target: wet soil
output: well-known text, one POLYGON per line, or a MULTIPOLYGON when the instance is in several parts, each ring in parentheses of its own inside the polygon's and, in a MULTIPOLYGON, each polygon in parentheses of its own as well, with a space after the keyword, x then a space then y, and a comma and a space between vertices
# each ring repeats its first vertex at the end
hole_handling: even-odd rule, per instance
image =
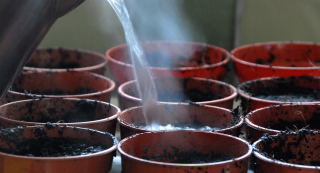
POLYGON ((138 128, 147 130, 156 131, 176 130, 193 130, 210 131, 216 131, 226 127, 211 127, 198 123, 178 123, 162 125, 157 123, 153 123, 149 125, 147 125, 144 123, 134 123, 133 125, 138 128))
MULTIPOLYGON (((220 99, 223 97, 217 93, 207 92, 200 91, 196 89, 187 89, 180 92, 177 91, 173 92, 158 92, 158 100, 164 102, 199 102, 215 100, 220 99)), ((136 95, 135 93, 134 97, 138 97, 137 93, 136 95)))
POLYGON ((16 145, 15 149, 8 149, 0 148, 0 151, 6 153, 24 156, 45 157, 56 157, 71 156, 86 155, 102 151, 108 147, 103 145, 92 144, 85 140, 81 139, 59 138, 53 138, 43 137, 45 138, 32 139, 28 139, 20 140, 16 145))
MULTIPOLYGON (((35 113, 31 112, 30 111, 28 115, 24 116, 20 119, 18 119, 22 121, 33 122, 48 123, 46 122, 54 123, 58 123, 56 122, 63 123, 71 123, 80 122, 93 121, 98 119, 96 115, 96 112, 97 102, 88 102, 84 100, 81 100, 75 104, 73 108, 68 111, 64 112, 66 113, 58 112, 55 108, 51 108, 44 112, 46 113, 38 112, 38 110, 34 110, 36 111, 35 113), (58 115, 61 114, 63 115, 58 115)), ((28 109, 32 111, 32 107, 28 109)))
POLYGON ((305 88, 293 86, 280 86, 278 87, 262 88, 258 89, 260 90, 250 91, 251 96, 263 99, 275 101, 290 102, 310 102, 319 101, 320 99, 320 90, 311 89, 309 88, 305 88))
POLYGON ((147 156, 143 157, 144 159, 156 161, 173 163, 188 164, 195 164, 210 163, 224 161, 232 159, 233 157, 225 155, 214 153, 202 153, 192 150, 184 152, 165 153, 162 155, 147 156))
POLYGON ((268 128, 282 131, 289 130, 309 129, 316 130, 320 130, 320 115, 316 113, 315 113, 310 120, 302 121, 293 121, 279 120, 279 121, 268 126, 268 128))
POLYGON ((215 100, 223 98, 222 97, 222 96, 216 93, 199 91, 200 90, 194 89, 189 89, 191 90, 186 90, 182 93, 183 92, 171 92, 159 93, 159 100, 165 102, 199 102, 215 100))
POLYGON ((15 91, 24 93, 29 94, 33 94, 50 95, 74 95, 85 94, 94 93, 98 91, 90 88, 88 88, 82 87, 78 89, 70 91, 59 89, 54 89, 40 90, 42 91, 36 90, 26 90, 19 87, 13 85, 12 90, 15 91))
POLYGON ((40 65, 36 63, 32 63, 30 62, 26 64, 27 67, 40 68, 44 68, 61 69, 78 68, 80 68, 81 67, 79 63, 73 62, 61 62, 57 64, 53 64, 47 63, 49 64, 40 65))
POLYGON ((318 142, 319 132, 310 130, 303 129, 296 132, 283 132, 276 135, 266 135, 261 138, 262 141, 259 147, 259 152, 269 158, 289 163, 296 164, 314 166, 320 166, 320 161, 318 156, 313 153, 318 153, 319 145, 315 144, 318 142), (290 137, 290 138, 286 135, 293 135, 296 137, 290 137))

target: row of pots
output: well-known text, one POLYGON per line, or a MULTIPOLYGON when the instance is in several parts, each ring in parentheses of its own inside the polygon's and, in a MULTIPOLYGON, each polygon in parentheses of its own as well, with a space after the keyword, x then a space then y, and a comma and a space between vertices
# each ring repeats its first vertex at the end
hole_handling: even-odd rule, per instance
MULTIPOLYGON (((0 107, 1 116, 7 116, 1 118, 1 123, 14 125, 43 125, 34 127, 31 126, 0 130, 0 155, 6 163, 3 167, 11 172, 20 168, 20 172, 45 172, 58 165, 69 172, 85 172, 89 169, 88 165, 98 173, 109 170, 112 162, 113 152, 116 148, 115 138, 109 133, 73 127, 68 125, 96 128, 95 123, 115 124, 114 118, 118 117, 121 127, 121 135, 123 139, 117 147, 122 156, 122 166, 123 172, 140 172, 147 169, 156 172, 175 171, 180 172, 187 171, 192 172, 193 170, 242 172, 248 169, 248 164, 252 149, 248 142, 236 137, 220 134, 224 133, 238 135, 243 122, 241 118, 234 115, 230 110, 218 107, 181 104, 160 105, 156 111, 163 116, 180 117, 170 124, 187 124, 197 123, 204 126, 221 127, 215 131, 220 133, 202 132, 194 130, 190 131, 169 131, 156 132, 144 129, 136 125, 142 123, 142 107, 129 108, 120 113, 118 108, 108 103, 89 100, 47 98, 49 99, 27 100, 9 103, 0 107), (21 156, 3 153, 5 146, 12 150, 23 139, 28 138, 41 139, 45 137, 63 137, 87 139, 95 143, 101 142, 108 145, 107 150, 85 156, 59 157, 39 157, 21 156), (86 114, 94 114, 95 118, 100 119, 86 122, 72 122, 71 116, 81 116, 79 112, 70 113, 70 109, 74 110, 77 106, 80 110, 86 107, 86 114), (57 116, 56 120, 65 120, 57 125, 48 123, 44 124, 38 122, 47 118, 50 109, 50 118, 57 116), (197 159, 208 159, 208 163, 189 164, 188 162, 197 162, 197 159), (197 154, 199 158, 184 161, 178 159, 186 159, 197 154), (106 118, 99 117, 103 112, 109 113, 106 118), (85 164, 80 166, 69 166, 75 164, 85 164), (64 110, 70 116, 65 117, 64 110), (12 118, 8 115, 19 115, 12 118), (75 103, 72 107, 67 107, 75 103), (219 159, 214 161, 210 159, 219 159)), ((267 172, 272 170, 283 169, 283 171, 315 171, 317 167, 311 165, 316 164, 318 153, 313 154, 318 146, 320 132, 316 131, 301 130, 300 132, 285 132, 281 129, 269 129, 282 123, 286 126, 300 128, 301 124, 305 126, 310 125, 310 128, 317 128, 315 120, 319 117, 320 105, 294 105, 277 105, 259 109, 252 112, 246 116, 247 131, 256 141, 263 133, 274 134, 282 130, 277 136, 266 136, 254 143, 256 163, 254 169, 258 172, 267 172), (273 157, 272 153, 283 153, 273 157), (301 158, 308 158, 307 161, 301 158)), ((151 115, 155 120, 160 116, 151 115)), ((161 123, 168 124, 162 119, 161 123)))
MULTIPOLYGON (((119 151, 122 155, 123 165, 123 172, 133 172, 134 169, 138 172, 143 172, 147 169, 162 172, 169 170, 177 172, 208 172, 219 171, 230 172, 237 171, 242 172, 247 170, 248 164, 248 159, 252 151, 251 146, 246 142, 238 138, 215 133, 190 131, 177 131, 173 132, 156 132, 140 134, 133 137, 129 137, 120 142, 118 146, 119 151), (171 162, 176 159, 171 157, 180 156, 178 148, 188 157, 196 155, 200 155, 205 152, 213 153, 219 155, 227 151, 229 159, 222 161, 217 161, 213 164, 180 164, 162 163, 165 162, 171 162), (158 158, 161 154, 170 158, 158 158), (193 144, 188 146, 185 144, 193 144), (229 148, 224 146, 231 146, 229 148)), ((158 57, 155 59, 167 61, 168 56, 175 59, 173 64, 168 64, 164 65, 159 62, 150 60, 150 64, 159 67, 152 67, 151 71, 157 77, 173 77, 199 77, 215 79, 222 79, 226 72, 226 65, 231 58, 234 60, 237 74, 239 75, 240 81, 245 81, 250 79, 241 78, 239 71, 249 70, 251 74, 250 80, 259 73, 248 67, 240 70, 241 66, 237 65, 236 57, 246 57, 257 52, 267 52, 264 54, 259 54, 258 60, 250 60, 254 67, 264 67, 271 68, 272 73, 267 73, 272 76, 276 76, 274 72, 279 70, 276 68, 277 63, 290 62, 292 67, 298 64, 292 64, 291 60, 287 60, 289 54, 285 54, 290 51, 290 47, 281 53, 281 48, 294 44, 295 48, 300 51, 301 57, 309 59, 311 65, 315 66, 317 61, 315 55, 317 51, 317 46, 313 44, 287 43, 274 43, 275 46, 267 44, 258 48, 263 50, 257 50, 248 49, 249 53, 243 51, 246 47, 240 48, 240 55, 236 55, 235 49, 231 54, 220 48, 203 44, 193 43, 173 42, 149 42, 143 46, 149 51, 147 57, 158 57), (162 52, 163 43, 168 46, 162 52), (192 55, 192 60, 186 59, 192 55), (263 66, 263 62, 268 65, 263 66), (175 49, 180 47, 184 49, 175 49)), ((205 124, 208 125, 219 125, 223 126, 234 125, 236 130, 232 129, 232 127, 224 129, 218 129, 222 132, 235 135, 239 134, 239 128, 244 120, 235 116, 228 109, 218 108, 211 112, 212 107, 202 105, 207 104, 215 105, 217 103, 203 103, 199 102, 192 102, 181 110, 185 111, 201 113, 205 114, 214 112, 218 115, 214 117, 202 116, 201 118, 191 117, 195 120, 199 122, 219 122, 224 121, 220 124, 205 124), (215 118, 215 121, 209 121, 205 118, 215 118), (199 109, 207 108, 201 111, 199 109), (238 118, 237 122, 234 118, 238 118)), ((105 55, 109 61, 109 66, 118 83, 122 83, 132 78, 127 74, 132 74, 131 72, 128 54, 126 46, 121 46, 110 49, 105 55), (114 57, 119 59, 113 62, 114 57)), ((120 116, 127 117, 119 122, 127 123, 127 126, 122 126, 121 133, 123 134, 129 130, 135 130, 138 132, 145 132, 145 130, 138 129, 135 125, 130 127, 130 121, 138 121, 140 117, 136 115, 137 112, 141 112, 141 108, 131 108, 122 112, 120 116), (133 118, 129 119, 131 114, 135 114, 133 118)), ((195 87, 207 90, 211 89, 216 92, 223 93, 229 89, 221 89, 223 83, 211 80, 216 84, 200 88, 208 79, 191 78, 192 82, 187 81, 191 79, 184 79, 185 88, 191 87, 195 87)), ((271 142, 277 141, 276 137, 267 137, 262 144, 255 143, 254 147, 258 150, 254 153, 257 158, 261 158, 267 154, 272 154, 269 146, 276 146, 271 142), (271 144, 265 147, 265 153, 262 149, 264 149, 263 143, 271 144), (258 152, 261 147, 262 151, 258 152)), ((122 87, 123 91, 125 97, 121 98, 121 92, 119 92, 120 100, 129 99, 130 102, 134 101, 135 103, 128 106, 121 104, 122 108, 138 105, 139 100, 136 95, 132 94, 135 89, 133 82, 127 82, 132 86, 122 87)), ((303 136, 307 136, 299 140, 296 145, 303 150, 307 150, 301 142, 308 139, 311 134, 310 140, 316 141, 317 132, 304 131, 297 134, 278 134, 278 136, 284 136, 293 135, 293 139, 289 138, 289 145, 293 140, 298 139, 294 135, 303 136)), ((59 49, 42 52, 48 56, 53 53, 64 56, 64 60, 70 58, 81 59, 82 56, 78 53, 72 54, 65 53, 63 49, 59 49)), ((50 70, 47 72, 38 72, 48 75, 34 80, 28 84, 38 83, 36 85, 43 83, 46 78, 50 81, 55 81, 49 76, 55 76, 54 71, 50 70)), ((256 161, 258 166, 255 169, 261 172, 271 170, 271 166, 260 166, 271 164, 264 158, 256 161)), ((73 74, 80 74, 73 71, 77 68, 71 63, 66 63, 67 70, 58 73, 73 74)), ((96 74, 93 80, 85 80, 81 84, 80 90, 83 90, 83 86, 98 83, 96 80, 101 76, 96 74)), ((259 107, 249 106, 254 105, 252 101, 242 101, 246 107, 246 111, 250 111, 259 107)), ((62 83, 77 83, 74 75, 67 78, 63 77, 58 80, 67 79, 62 83)), ((275 150, 280 151, 281 148, 286 153, 286 144, 288 137, 283 137, 284 142, 275 150)), ((298 82, 299 86, 315 80, 316 78, 310 80, 310 77, 299 77, 306 80, 298 82)), ((261 134, 246 132, 252 141, 256 140, 261 134)), ((264 81, 259 80, 256 82, 249 82, 253 87, 266 85, 264 81), (262 83, 261 85, 255 83, 262 83)), ((96 96, 91 98, 109 102, 109 97, 105 95, 99 98, 96 96)), ((23 76, 34 74, 33 70, 26 67, 23 76)), ((114 141, 111 134, 108 144, 111 148, 115 149, 114 141)), ((76 172, 88 172, 84 165, 78 168, 75 168, 76 172)), ((254 126, 251 127, 248 119, 254 112, 247 116, 247 129, 258 129, 254 126)), ((18 88, 18 86, 25 82, 24 78, 15 83, 13 89, 18 88)), ((168 107, 174 107, 176 104, 172 104, 163 108, 159 107, 158 113, 164 109, 167 111, 168 107)), ((297 165, 288 164, 287 166, 295 168, 301 171, 301 166, 295 167, 297 165)), ((284 70, 292 70, 299 71, 301 68, 289 67, 284 70)), ((31 97, 39 96, 28 93, 22 93, 23 98, 27 95, 31 97)), ((168 121, 171 123, 180 123, 185 118, 181 117, 174 122, 168 121)), ((231 108, 232 104, 229 103, 225 105, 217 105, 224 107, 231 108)), ((166 83, 170 83, 170 78, 162 78, 158 80, 165 80, 166 83)), ((312 161, 314 155, 307 153, 307 157, 312 161)), ((49 123, 44 128, 55 129, 49 123)), ((317 89, 316 81, 311 87, 311 89, 317 89)), ((41 166, 37 166, 41 172, 45 172, 45 168, 41 168, 41 166)), ((303 65, 309 70, 314 70, 315 67, 310 67, 303 65)), ((114 88, 114 83, 107 87, 104 85, 105 88, 114 88)), ((315 167, 302 166, 303 168, 307 167, 312 171, 315 167)), ((66 90, 77 90, 74 86, 66 90)), ((307 146, 312 149, 314 147, 313 143, 307 146)), ((307 72, 306 74, 316 76, 316 74, 307 72)), ((52 82, 45 87, 53 87, 52 82)), ((278 168, 272 167, 273 171, 277 172, 278 168)), ((252 100, 253 96, 249 94, 248 98, 252 100)), ((122 137, 128 136, 134 133, 132 132, 122 137)), ((32 172, 38 170, 34 166, 32 172)), ((305 162, 306 166, 313 163, 305 162)), ((39 97, 48 97, 49 95, 43 95, 39 97)), ((296 79, 291 77, 284 80, 296 79)), ((26 91, 33 91, 29 87, 26 91)), ((25 161, 22 165, 29 165, 25 161)), ((109 169, 103 167, 104 172, 109 169)), ((239 86, 239 92, 241 96, 241 89, 239 86)), ((94 88, 94 90, 100 90, 100 88, 94 88)), ((58 130, 58 136, 62 132, 58 130)), ((45 108, 45 110, 52 110, 52 106, 51 109, 45 108)), ((164 125, 169 122, 163 121, 164 125)), ((175 113, 170 113, 169 115, 175 115, 175 113)), ((35 90, 40 90, 44 87, 42 87, 35 90)), ((285 79, 277 80, 275 81, 282 81, 285 79)), ((77 136, 87 136, 78 134, 77 136)), ((33 62, 38 62, 41 60, 37 60, 33 62)), ((178 104, 182 107, 184 104, 178 104)), ((156 118, 160 116, 153 115, 156 118)), ((268 118, 259 118, 263 120, 268 118)), ((255 126, 264 126, 259 124, 255 126)), ((271 159, 272 163, 276 161, 271 159)), ((13 169, 8 172, 14 172, 13 169)), ((31 167, 25 166, 26 169, 31 167)), ((164 83, 160 81, 158 84, 164 83)), ((98 86, 102 86, 101 82, 98 86)), ((44 69, 36 70, 43 71, 44 69)), ((121 91, 121 86, 118 90, 121 91)), ((63 97, 68 96, 64 94, 63 97)), ((41 99, 44 101, 48 99, 41 99)), ((92 172, 99 172, 97 170, 92 172)), ((274 159, 279 160, 279 158, 274 159)), ((85 163, 80 164, 85 165, 85 163)))
MULTIPOLYGON (((181 79, 171 78, 157 78, 154 80, 158 91, 159 101, 162 103, 169 103, 190 102, 198 104, 217 106, 232 109, 234 101, 238 93, 241 100, 242 107, 245 113, 249 112, 256 109, 270 105, 301 102, 306 103, 319 103, 320 91, 320 77, 297 76, 299 77, 283 77, 263 78, 242 83, 236 88, 227 83, 211 79, 197 78, 185 78, 181 79)), ((62 72, 47 72, 39 71, 37 72, 26 72, 20 75, 14 82, 11 88, 2 101, 3 103, 25 99, 36 98, 57 98, 61 97, 76 98, 85 98, 109 102, 113 91, 115 90, 115 81, 101 75, 88 72, 74 72, 70 71, 62 72)), ((118 91, 119 105, 122 110, 132 107, 141 105, 141 100, 138 95, 135 81, 130 81, 120 85, 118 91)))
MULTIPOLYGON (((295 76, 319 76, 320 74, 318 69, 320 45, 315 43, 289 42, 277 42, 261 43, 241 46, 229 52, 221 48, 201 43, 176 41, 154 41, 141 43, 146 53, 146 58, 150 66, 151 73, 156 77, 200 77, 210 79, 223 79, 227 71, 227 64, 232 59, 237 76, 241 82, 267 77, 278 76, 282 77, 295 76)), ((127 45, 120 45, 109 49, 105 56, 92 52, 59 48, 57 49, 38 49, 32 56, 24 68, 25 71, 66 71, 67 68, 70 71, 88 71, 103 74, 107 59, 110 71, 115 78, 116 82, 120 84, 133 79, 132 66, 130 62, 127 45)))

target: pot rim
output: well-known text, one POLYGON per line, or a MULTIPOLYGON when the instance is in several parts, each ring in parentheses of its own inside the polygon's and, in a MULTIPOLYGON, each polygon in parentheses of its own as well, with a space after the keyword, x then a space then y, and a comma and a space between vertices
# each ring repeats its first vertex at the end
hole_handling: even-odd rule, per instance
POLYGON ((286 44, 298 45, 301 44, 312 46, 320 46, 320 44, 311 42, 297 41, 273 41, 269 42, 262 42, 250 44, 243 45, 236 48, 231 51, 232 56, 231 57, 232 61, 234 62, 248 66, 257 67, 264 69, 268 69, 283 70, 290 70, 294 71, 305 70, 316 70, 320 69, 320 67, 297 67, 279 66, 274 66, 259 64, 254 63, 247 61, 241 59, 236 56, 235 55, 236 52, 242 49, 244 49, 255 46, 261 46, 266 45, 264 46, 273 45, 278 45, 278 46, 286 44))
MULTIPOLYGON (((196 102, 192 102, 196 104, 201 104, 205 105, 218 103, 223 102, 229 100, 235 99, 237 97, 238 93, 236 88, 230 84, 220 81, 212 79, 203 78, 197 77, 190 77, 188 78, 179 78, 176 80, 183 80, 188 79, 204 81, 212 83, 216 85, 217 84, 221 85, 225 88, 226 88, 230 89, 231 93, 231 94, 225 97, 218 99, 206 101, 196 102)), ((133 100, 137 102, 141 102, 142 100, 142 99, 130 95, 125 92, 125 88, 136 83, 136 80, 131 80, 121 84, 118 89, 118 93, 124 97, 129 98, 127 99, 133 100)), ((172 102, 158 101, 158 103, 167 104, 184 103, 188 103, 186 102, 172 102)), ((170 77, 162 77, 165 79, 174 79, 176 78, 170 77)), ((157 77, 159 78, 154 78, 154 80, 158 80, 157 79, 161 80, 161 77, 157 77)))
POLYGON ((35 50, 38 51, 44 51, 52 49, 50 50, 55 50, 72 51, 78 52, 82 54, 90 54, 98 58, 96 59, 101 59, 101 62, 95 65, 82 67, 76 68, 51 68, 35 67, 25 66, 24 65, 23 70, 30 71, 41 71, 54 72, 58 72, 77 71, 91 71, 102 68, 107 64, 106 58, 105 60, 104 55, 93 51, 81 49, 72 49, 57 47, 59 48, 39 48, 35 50))
POLYGON ((12 90, 8 90, 8 93, 21 96, 26 96, 38 98, 57 98, 66 97, 75 98, 92 97, 106 93, 110 93, 115 89, 116 85, 114 81, 109 78, 102 75, 90 72, 81 71, 64 71, 58 72, 36 71, 30 71, 23 74, 25 75, 29 75, 43 73, 54 73, 58 75, 64 73, 75 73, 84 74, 91 77, 98 78, 105 81, 109 86, 105 89, 103 90, 90 93, 83 94, 63 95, 50 95, 44 94, 24 93, 12 90))
MULTIPOLYGON (((154 44, 158 43, 159 44, 163 44, 172 43, 176 44, 193 45, 197 45, 215 49, 222 52, 226 55, 224 59, 225 60, 220 61, 220 62, 204 66, 188 67, 175 67, 171 68, 167 67, 160 67, 150 66, 151 71, 165 71, 169 70, 174 71, 189 71, 198 69, 202 69, 215 68, 220 66, 225 65, 231 60, 231 53, 230 53, 226 50, 222 48, 204 43, 188 41, 180 41, 176 40, 170 41, 160 40, 156 40, 154 41, 146 41, 142 42, 142 45, 154 44)), ((131 68, 133 68, 132 64, 127 63, 115 59, 111 56, 112 52, 123 49, 127 48, 127 44, 121 44, 107 50, 105 54, 107 59, 107 60, 119 65, 124 66, 131 68)))
MULTIPOLYGON (((154 131, 143 129, 128 123, 124 121, 121 117, 128 112, 132 111, 133 110, 140 109, 144 106, 138 106, 134 107, 128 108, 122 111, 117 118, 117 120, 119 124, 135 131, 138 131, 143 133, 148 132, 168 132, 169 130, 165 130, 154 131)), ((240 127, 241 127, 244 122, 244 118, 243 117, 234 115, 231 110, 224 108, 215 106, 207 105, 201 105, 201 107, 205 107, 215 109, 220 109, 233 115, 233 116, 238 118, 238 122, 233 125, 229 126, 230 127, 220 129, 213 132, 222 133, 239 128, 240 127)), ((169 105, 176 105, 193 106, 197 106, 195 105, 191 105, 187 103, 174 103, 169 105)), ((178 131, 176 130, 171 130, 169 131, 178 131)), ((196 131, 201 131, 199 130, 193 130, 196 131)), ((165 105, 164 103, 163 105, 165 105)))
MULTIPOLYGON (((271 164, 275 164, 277 165, 289 167, 293 168, 308 169, 315 170, 319 170, 320 168, 319 166, 315 166, 307 165, 296 164, 285 162, 278 160, 272 159, 260 153, 260 151, 257 147, 258 144, 264 141, 262 140, 264 139, 260 138, 252 144, 253 150, 253 155, 259 159, 265 162, 267 162, 271 164)), ((272 136, 277 136, 281 135, 281 133, 277 133, 279 134, 269 135, 272 136)), ((320 132, 319 130, 318 132, 320 132)))
MULTIPOLYGON (((99 104, 107 105, 115 109, 116 113, 111 116, 104 118, 91 121, 74 122, 70 123, 52 123, 50 124, 59 125, 73 126, 82 125, 90 125, 92 124, 106 122, 111 121, 117 118, 119 115, 121 111, 118 107, 110 103, 105 102, 101 101, 88 99, 72 98, 38 98, 36 99, 32 99, 22 100, 11 102, 1 105, 0 106, 0 110, 4 108, 5 107, 13 105, 22 103, 38 101, 45 100, 53 100, 58 99, 72 101, 79 101, 83 100, 87 102, 95 102, 99 104)), ((3 119, 3 120, 11 122, 15 124, 18 124, 30 126, 40 125, 44 125, 47 124, 43 122, 23 121, 6 117, 0 116, 0 120, 3 119)))
POLYGON ((231 163, 237 161, 243 160, 247 158, 249 158, 252 153, 253 149, 251 145, 246 141, 243 139, 230 135, 219 133, 213 132, 209 132, 193 130, 179 130, 175 131, 169 131, 149 132, 132 135, 120 141, 117 147, 117 149, 120 153, 122 157, 124 156, 130 159, 132 159, 136 161, 141 162, 148 164, 158 165, 165 166, 171 166, 190 167, 195 167, 195 166, 199 167, 203 167, 221 165, 231 163), (242 156, 223 161, 209 163, 193 164, 170 163, 165 162, 153 161, 144 159, 134 156, 131 155, 122 150, 121 145, 122 147, 122 144, 134 137, 141 135, 148 134, 165 133, 169 133, 172 132, 183 132, 202 133, 206 133, 212 135, 217 135, 224 136, 230 138, 232 138, 232 140, 236 140, 241 142, 247 146, 248 147, 248 151, 244 154, 242 156))
MULTIPOLYGON (((62 160, 60 161, 67 160, 84 159, 88 159, 94 157, 100 156, 111 153, 117 149, 118 142, 115 136, 108 132, 102 132, 100 131, 87 128, 78 127, 70 126, 66 126, 58 125, 59 129, 60 128, 77 129, 83 131, 89 131, 92 133, 98 133, 102 135, 107 136, 111 138, 113 142, 112 146, 108 148, 105 150, 99 152, 87 154, 87 155, 70 156, 62 157, 64 156, 54 157, 39 157, 31 156, 33 157, 18 155, 10 154, 2 152, 0 152, 0 156, 7 157, 15 159, 33 160, 46 161, 53 161, 62 160)), ((23 128, 28 128, 45 127, 37 125, 35 126, 26 126, 23 128)))
MULTIPOLYGON (((283 78, 293 78, 291 77, 298 78, 302 78, 306 76, 292 76, 290 77, 265 77, 253 80, 246 81, 239 84, 237 88, 237 91, 240 97, 242 97, 248 100, 250 100, 267 103, 272 104, 320 104, 320 101, 308 102, 291 102, 279 101, 263 99, 252 96, 249 95, 246 91, 242 89, 242 87, 249 84, 254 83, 258 81, 272 81, 276 79, 283 78)), ((316 77, 312 76, 312 78, 315 78, 319 80, 320 82, 320 77, 316 77)))

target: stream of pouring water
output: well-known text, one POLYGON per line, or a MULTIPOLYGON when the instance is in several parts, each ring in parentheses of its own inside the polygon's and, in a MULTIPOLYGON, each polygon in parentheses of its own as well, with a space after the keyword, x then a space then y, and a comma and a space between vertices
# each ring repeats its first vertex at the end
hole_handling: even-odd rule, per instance
POLYGON ((150 124, 147 116, 149 111, 151 111, 156 106, 157 98, 157 93, 155 85, 148 67, 147 61, 146 61, 144 52, 138 41, 131 21, 130 16, 125 3, 124 0, 108 0, 108 1, 114 10, 118 17, 120 21, 124 31, 126 40, 129 48, 131 60, 133 66, 135 79, 137 80, 137 86, 140 96, 142 100, 143 109, 144 117, 145 115, 146 124, 150 124))

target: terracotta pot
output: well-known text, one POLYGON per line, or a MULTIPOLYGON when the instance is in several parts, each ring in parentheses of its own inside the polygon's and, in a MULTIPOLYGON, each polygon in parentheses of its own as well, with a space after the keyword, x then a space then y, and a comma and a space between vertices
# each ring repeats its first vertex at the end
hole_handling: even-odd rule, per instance
POLYGON ((320 125, 318 125, 320 118, 320 105, 318 104, 303 105, 299 104, 288 104, 284 105, 275 105, 263 108, 258 109, 249 113, 245 118, 245 120, 247 127, 247 135, 251 141, 255 141, 259 139, 263 134, 275 134, 281 132, 290 130, 291 131, 295 131, 304 128, 316 130, 320 130, 320 125))
POLYGON ((120 113, 120 109, 113 105, 109 103, 98 101, 83 99, 51 98, 46 99, 41 99, 25 100, 21 101, 13 102, 0 106, 0 120, 1 124, 5 127, 28 126, 39 125, 43 125, 48 122, 52 123, 56 123, 60 125, 76 126, 80 127, 89 128, 110 133, 115 134, 116 124, 116 119, 120 113))
POLYGON ((87 72, 47 72, 43 71, 41 72, 33 72, 25 73, 18 77, 14 82, 12 86, 12 89, 8 91, 7 98, 8 101, 13 101, 34 98, 63 98, 61 97, 70 98, 84 98, 98 100, 108 102, 110 101, 111 93, 115 88, 115 84, 112 80, 101 75, 96 74, 87 72))
MULTIPOLYGON (((189 42, 175 41, 154 41, 150 42, 146 42, 142 43, 142 46, 145 51, 148 63, 151 67, 150 70, 154 77, 199 77, 215 79, 223 79, 226 73, 226 66, 230 59, 230 54, 224 49, 202 43, 189 42)), ((134 80, 133 76, 132 67, 128 53, 128 49, 127 45, 120 45, 109 49, 106 53, 107 62, 112 74, 116 78, 117 83, 121 84, 127 81, 134 80)))
POLYGON ((107 63, 103 55, 93 52, 82 50, 77 50, 61 48, 49 48, 47 49, 37 49, 31 56, 23 69, 26 71, 44 71, 48 72, 79 71, 84 71, 97 73, 104 75, 105 67, 107 63))
POLYGON ((305 104, 316 103, 320 103, 320 77, 313 77, 301 76, 299 77, 284 77, 264 78, 246 82, 242 83, 238 86, 238 92, 242 102, 242 106, 247 113, 250 111, 267 106, 271 105, 291 103, 298 103, 305 104))
POLYGON ((256 157, 255 172, 260 173, 268 173, 272 172, 283 173, 318 173, 320 169, 319 166, 319 158, 320 154, 319 145, 320 131, 312 131, 303 130, 296 132, 282 133, 274 136, 270 136, 262 138, 253 144, 254 149, 254 156, 256 157))
MULTIPOLYGON (((55 172, 64 173, 86 173, 90 172, 99 173, 105 173, 109 171, 111 167, 116 148, 116 141, 115 137, 108 133, 102 133, 102 132, 79 128, 62 126, 50 126, 44 127, 41 126, 37 127, 23 127, 12 129, 5 129, 0 131, 0 145, 1 151, 6 151, 7 153, 0 152, 0 165, 2 173, 13 173, 17 172, 22 173, 51 173, 55 172), (12 151, 21 145, 32 146, 31 148, 39 148, 40 153, 44 155, 41 145, 37 146, 30 145, 31 143, 24 144, 31 140, 42 141, 46 140, 52 142, 56 141, 58 137, 68 140, 79 140, 88 142, 91 145, 103 145, 107 148, 97 152, 85 155, 46 157, 41 157, 37 155, 29 156, 22 156, 23 152, 21 148, 13 152, 19 154, 8 153, 8 151, 12 151)), ((60 146, 60 144, 51 144, 56 145, 60 146)), ((31 149, 26 149, 27 151, 31 149)))
MULTIPOLYGON (((196 78, 186 78, 182 79, 172 78, 157 78, 154 80, 157 88, 158 94, 158 100, 162 103, 169 104, 167 103, 189 102, 193 102, 199 104, 210 105, 222 107, 229 109, 232 109, 234 101, 237 95, 237 89, 231 85, 224 82, 214 80, 210 79, 196 78)), ((130 81, 121 85, 118 89, 118 95, 120 108, 123 110, 132 107, 141 105, 141 100, 138 96, 138 92, 135 81, 130 81)))
MULTIPOLYGON (((192 125, 204 128, 205 126, 210 127, 207 131, 214 131, 233 135, 238 136, 240 132, 243 122, 243 118, 239 117, 235 115, 229 110, 223 108, 211 106, 204 106, 185 104, 162 104, 153 109, 147 116, 148 121, 163 125, 171 124, 172 125, 176 124, 180 126, 185 126, 192 125)), ((146 124, 146 120, 143 111, 142 107, 136 107, 124 110, 118 117, 118 121, 120 125, 121 137, 122 139, 131 135, 139 133, 148 132, 153 131, 145 129, 146 124)))
POLYGON ((264 77, 272 77, 277 76, 281 77, 296 76, 320 76, 319 66, 320 56, 320 44, 311 43, 295 42, 271 42, 267 43, 260 43, 247 45, 236 48, 232 51, 232 60, 234 65, 235 71, 241 82, 245 81, 252 80, 264 77))
POLYGON ((217 133, 194 131, 173 131, 169 132, 153 132, 140 134, 124 139, 119 143, 118 148, 122 158, 122 173, 139 173, 143 172, 162 173, 178 173, 219 172, 247 172, 248 168, 248 163, 252 150, 251 146, 245 141, 239 138, 223 134, 217 133))

